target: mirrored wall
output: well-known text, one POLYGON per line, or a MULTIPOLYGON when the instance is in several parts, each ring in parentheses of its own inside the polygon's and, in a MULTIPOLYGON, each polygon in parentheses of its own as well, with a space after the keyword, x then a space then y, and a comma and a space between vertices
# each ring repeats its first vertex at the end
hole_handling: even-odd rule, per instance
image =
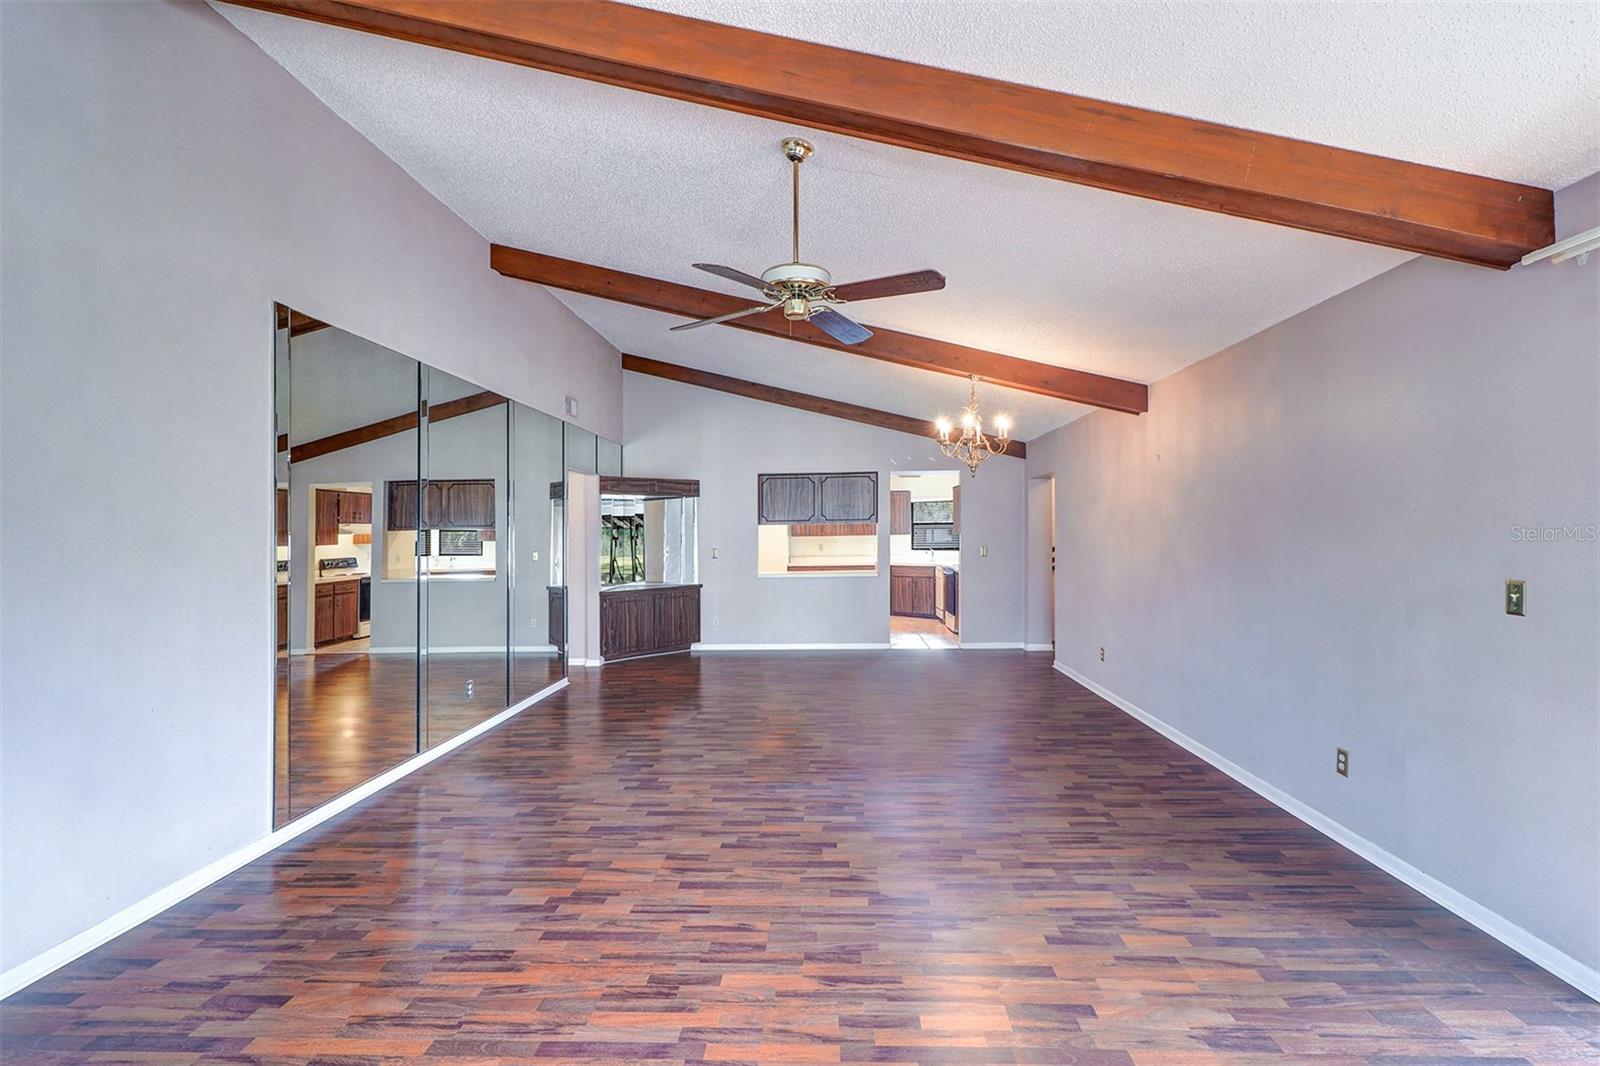
MULTIPOLYGON (((565 676, 564 486, 569 429, 562 421, 291 309, 279 308, 276 331, 277 695, 274 825, 281 825, 417 754, 536 694, 565 676)), ((583 466, 592 469, 600 462, 601 438, 585 435, 583 466)))

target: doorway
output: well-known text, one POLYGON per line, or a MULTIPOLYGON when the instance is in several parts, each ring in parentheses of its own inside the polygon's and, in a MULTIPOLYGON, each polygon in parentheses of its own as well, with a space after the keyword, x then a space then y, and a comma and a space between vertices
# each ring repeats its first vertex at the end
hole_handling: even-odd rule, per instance
POLYGON ((897 650, 954 650, 959 647, 960 617, 960 474, 954 471, 893 472, 890 478, 890 645, 897 650))
POLYGON ((1053 476, 1031 478, 1028 482, 1027 517, 1028 544, 1027 551, 1026 613, 1025 643, 1028 651, 1053 652, 1055 633, 1055 592, 1056 528, 1055 480, 1053 476))

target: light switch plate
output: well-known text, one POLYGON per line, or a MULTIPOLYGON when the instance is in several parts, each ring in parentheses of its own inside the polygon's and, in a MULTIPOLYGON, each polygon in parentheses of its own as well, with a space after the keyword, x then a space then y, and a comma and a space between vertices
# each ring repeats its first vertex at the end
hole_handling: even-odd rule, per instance
POLYGON ((987 557, 988 553, 988 549, 987 545, 981 545, 980 548, 980 557, 987 557))
POLYGON ((1518 616, 1525 616, 1525 581, 1516 579, 1506 580, 1505 593, 1505 611, 1507 615, 1518 616))

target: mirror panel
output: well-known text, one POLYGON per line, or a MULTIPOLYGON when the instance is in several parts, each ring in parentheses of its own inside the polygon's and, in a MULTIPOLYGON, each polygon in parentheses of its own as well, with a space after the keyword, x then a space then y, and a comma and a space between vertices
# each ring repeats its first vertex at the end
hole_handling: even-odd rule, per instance
POLYGON ((425 590, 425 704, 423 748, 431 747, 505 709, 507 701, 507 569, 503 564, 502 538, 506 530, 508 405, 502 397, 443 371, 426 368, 427 404, 423 525, 413 542, 425 590))
POLYGON ((418 477, 420 365, 411 359, 349 333, 289 312, 287 394, 287 510, 289 523, 287 585, 288 646, 283 661, 287 708, 284 818, 296 817, 417 753, 417 578, 413 559, 381 564, 386 513, 380 501, 396 484, 414 493, 418 477))
POLYGON ((510 404, 509 505, 511 509, 511 531, 506 553, 510 568, 511 661, 509 702, 518 703, 559 680, 565 674, 565 590, 562 579, 562 562, 565 550, 563 422, 519 403, 510 404))
POLYGON ((564 482, 564 433, 561 421, 288 308, 278 307, 274 331, 275 658, 274 825, 282 825, 564 677, 563 559, 566 549, 565 502, 551 493, 564 482))

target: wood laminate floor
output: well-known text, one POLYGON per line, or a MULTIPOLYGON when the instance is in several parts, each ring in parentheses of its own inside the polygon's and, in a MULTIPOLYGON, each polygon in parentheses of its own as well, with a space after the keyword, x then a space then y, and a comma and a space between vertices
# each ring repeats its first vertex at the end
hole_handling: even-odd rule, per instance
POLYGON ((369 654, 365 648, 346 654, 329 646, 312 655, 278 656, 274 795, 275 825, 303 814, 414 755, 449 738, 550 685, 562 676, 562 661, 554 655, 518 652, 510 663, 509 684, 514 698, 508 698, 507 660, 503 654, 431 654, 421 669, 414 654, 369 654))
POLYGON ((1600 1059, 1600 1007, 1051 670, 1046 657, 992 651, 915 656, 887 653, 770 656, 731 654, 644 659, 579 673, 573 687, 0 1004, 0 1055, 9 1063, 184 1062, 375 1064, 884 1062, 905 1064, 1363 1062, 1572 1063, 1600 1059))

